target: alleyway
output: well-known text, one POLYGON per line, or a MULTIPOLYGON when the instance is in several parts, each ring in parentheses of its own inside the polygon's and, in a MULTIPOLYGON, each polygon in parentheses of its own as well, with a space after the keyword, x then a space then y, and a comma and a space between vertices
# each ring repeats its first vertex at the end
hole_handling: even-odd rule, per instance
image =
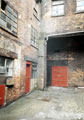
POLYGON ((0 110, 0 120, 84 120, 84 90, 82 89, 76 89, 58 88, 49 88, 44 91, 35 91, 30 94, 31 95, 26 95, 15 102, 4 108, 0 110))

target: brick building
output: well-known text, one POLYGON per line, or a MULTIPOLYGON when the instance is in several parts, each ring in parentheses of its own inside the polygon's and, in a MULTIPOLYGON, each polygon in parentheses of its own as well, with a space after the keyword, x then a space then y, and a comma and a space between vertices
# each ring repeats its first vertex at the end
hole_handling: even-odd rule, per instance
POLYGON ((78 86, 80 87, 84 86, 84 46, 84 40, 83 42, 84 36, 84 0, 43 0, 42 5, 42 11, 41 28, 42 35, 44 32, 44 36, 46 36, 46 42, 47 40, 45 47, 46 45, 47 51, 46 55, 47 60, 45 64, 47 64, 47 85, 50 86, 59 86, 78 87, 78 86))
POLYGON ((23 1, 25 0, 17 1, 19 0, 0 0, 0 105, 4 105, 9 103, 26 93, 28 93, 37 88, 40 87, 38 82, 39 80, 40 74, 39 77, 37 73, 38 65, 39 49, 40 29, 41 9, 41 3, 40 1, 30 0, 32 1, 27 0, 23 1))
POLYGON ((42 89, 47 86, 58 86, 73 87, 84 86, 84 55, 83 57, 84 51, 84 41, 83 43, 84 33, 84 0, 29 0, 21 0, 20 2, 17 0, 0 0, 0 100, 0 105, 7 104, 18 98, 23 95, 23 94, 28 93, 35 89, 42 89))

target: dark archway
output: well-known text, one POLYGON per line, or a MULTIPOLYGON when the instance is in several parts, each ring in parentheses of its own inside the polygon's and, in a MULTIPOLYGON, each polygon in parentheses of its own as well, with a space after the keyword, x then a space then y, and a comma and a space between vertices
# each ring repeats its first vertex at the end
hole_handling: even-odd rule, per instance
POLYGON ((84 60, 84 56, 83 55, 84 55, 84 36, 83 35, 80 35, 80 36, 69 36, 69 37, 64 36, 64 37, 55 37, 53 38, 53 37, 51 37, 48 39, 48 42, 47 42, 47 86, 51 86, 52 85, 52 66, 67 66, 69 70, 68 72, 68 84, 69 84, 69 86, 84 86, 84 79, 83 76, 81 78, 79 78, 79 82, 77 78, 78 76, 80 76, 80 74, 78 75, 77 71, 80 70, 80 72, 82 72, 83 73, 84 72, 84 62, 83 61, 84 60), (76 73, 76 75, 73 75, 73 73, 76 73), (71 74, 72 74, 72 77, 71 77, 71 74), (75 77, 75 79, 73 79, 75 77), (76 78, 77 80, 75 80, 76 78), (76 76, 77 75, 77 77, 76 76))

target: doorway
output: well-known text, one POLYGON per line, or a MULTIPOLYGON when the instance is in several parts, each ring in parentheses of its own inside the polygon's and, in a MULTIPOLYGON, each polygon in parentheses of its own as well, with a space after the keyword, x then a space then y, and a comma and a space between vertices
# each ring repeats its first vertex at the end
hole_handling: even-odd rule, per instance
POLYGON ((26 74, 25 87, 25 93, 29 93, 30 92, 30 88, 31 78, 31 67, 32 63, 31 62, 27 62, 26 65, 26 74))
POLYGON ((5 93, 5 85, 0 85, 0 106, 4 106, 5 93))
POLYGON ((68 87, 68 67, 66 66, 52 66, 52 86, 64 87, 68 87))

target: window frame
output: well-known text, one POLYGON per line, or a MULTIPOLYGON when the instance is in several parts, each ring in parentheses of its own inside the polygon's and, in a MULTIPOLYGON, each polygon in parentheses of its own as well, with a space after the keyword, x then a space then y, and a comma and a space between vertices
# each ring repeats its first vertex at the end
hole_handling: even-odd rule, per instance
POLYGON ((32 26, 31 27, 31 45, 36 48, 38 49, 38 43, 37 45, 38 41, 38 37, 39 39, 38 35, 38 31, 32 26))
POLYGON ((54 17, 58 17, 66 15, 65 14, 65 1, 63 0, 52 0, 51 3, 51 16, 54 17), (64 8, 63 9, 63 14, 55 14, 57 13, 53 14, 53 11, 56 11, 52 9, 54 8, 52 7, 56 7, 57 5, 57 7, 61 6, 62 4, 64 8), (59 2, 60 1, 64 3, 53 4, 53 2, 59 2))
POLYGON ((39 17, 38 10, 38 2, 37 4, 35 0, 35 4, 33 10, 33 14, 35 18, 39 21, 39 17))
MULTIPOLYGON (((2 21, 2 23, 0 25, 1 29, 2 28, 13 35, 17 37, 18 35, 18 12, 13 8, 6 2, 4 2, 8 5, 6 5, 6 9, 3 11, 1 8, 1 6, 2 2, 1 4, 2 0, 0 0, 0 21, 2 21), (10 29, 7 27, 8 23, 7 19, 9 19, 11 22, 11 24, 9 23, 11 25, 11 29, 10 29), (6 19, 4 20, 3 19, 1 16, 3 13, 6 19), (9 10, 10 9, 13 11, 11 13, 7 10, 8 8, 9 6, 9 10), (8 14, 12 15, 11 16, 11 18, 9 18, 8 14), (15 27, 14 25, 16 25, 16 29, 15 27), (15 15, 16 13, 17 17, 15 15), (3 23, 3 21, 4 22, 4 26, 3 23), (15 21, 15 19, 16 19, 16 20, 15 21), (14 31, 14 29, 15 29, 15 30, 14 31), (15 31, 16 30, 16 33, 15 31)), ((3 1, 4 1, 5 0, 3 0, 3 1)))
MULTIPOLYGON (((82 10, 77 10, 77 7, 78 7, 82 8, 80 7, 83 6, 84 8, 84 5, 82 5, 78 6, 77 6, 77 2, 82 0, 76 0, 76 12, 74 13, 84 13, 84 9, 82 10)), ((84 0, 83 0, 83 1, 84 1, 84 0)))
POLYGON ((36 79, 37 77, 37 63, 32 63, 31 75, 31 79, 36 79))
POLYGON ((0 56, 0 58, 4 58, 5 59, 4 64, 4 66, 1 66, 0 64, 0 69, 5 70, 4 73, 0 72, 0 76, 2 76, 13 77, 13 72, 14 66, 14 59, 10 58, 5 58, 7 57, 0 56), (7 62, 10 61, 11 61, 10 65, 12 65, 12 67, 8 66, 7 62), (10 73, 9 70, 13 70, 11 72, 12 74, 10 76, 9 73, 10 73))

